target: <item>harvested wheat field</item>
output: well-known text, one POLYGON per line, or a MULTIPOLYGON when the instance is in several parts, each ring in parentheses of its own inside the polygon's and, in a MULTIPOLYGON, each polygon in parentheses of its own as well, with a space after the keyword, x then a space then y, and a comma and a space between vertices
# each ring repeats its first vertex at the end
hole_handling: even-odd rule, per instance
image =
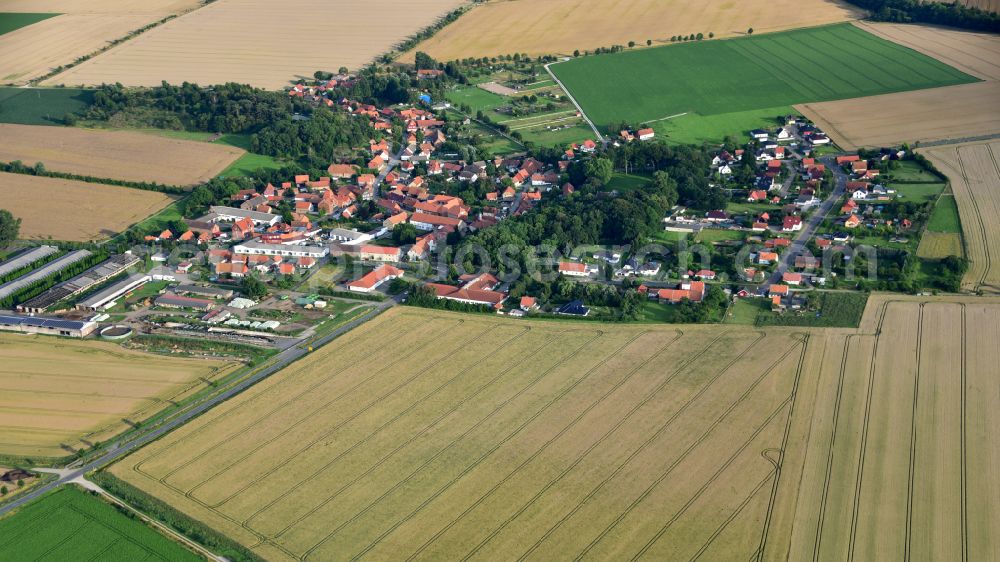
POLYGON ((504 0, 490 2, 476 7, 404 56, 403 60, 412 62, 415 51, 423 51, 440 60, 521 53, 530 55, 567 54, 620 44, 626 46, 630 40, 643 47, 649 39, 655 44, 668 43, 671 36, 702 33, 707 37, 710 32, 719 37, 742 35, 751 27, 758 33, 833 23, 862 17, 862 12, 844 3, 831 0, 750 0, 739 2, 720 0, 693 2, 686 0, 608 0, 597 2, 586 0, 504 0))
POLYGON ((979 83, 829 102, 798 105, 796 109, 829 133, 839 146, 849 151, 862 147, 881 147, 908 142, 970 139, 1000 133, 1000 36, 989 34, 918 25, 855 22, 862 29, 925 54, 984 81, 979 83))
POLYGON ((949 177, 959 210, 967 257, 970 261, 969 269, 963 280, 962 289, 1000 294, 1000 159, 1000 140, 987 143, 974 143, 930 148, 920 150, 935 166, 949 177))
POLYGON ((311 78, 316 70, 336 71, 341 66, 357 69, 462 4, 462 0, 388 0, 374 4, 349 0, 289 0, 278 3, 271 0, 218 0, 194 12, 185 15, 108 51, 47 81, 51 84, 93 85, 117 81, 130 86, 154 86, 166 81, 176 84, 186 81, 207 85, 228 82, 245 83, 264 88, 279 89, 299 78, 311 78))
POLYGON ((170 400, 179 399, 232 369, 234 364, 217 361, 165 357, 126 350, 111 343, 60 339, 52 337, 0 334, 0 354, 4 359, 0 365, 0 454, 19 456, 61 457, 86 444, 104 440, 128 428, 128 424, 143 420, 166 406, 170 400))
POLYGON ((4 194, 2 207, 21 219, 20 237, 27 239, 49 239, 71 241, 87 241, 104 239, 121 231, 162 209, 172 202, 172 198, 161 193, 109 185, 20 174, 0 173, 0 192, 4 194))
POLYGON ((860 147, 879 147, 910 143, 981 137, 1000 133, 1000 82, 980 82, 970 84, 828 102, 803 104, 795 106, 797 110, 827 132, 842 149, 852 152, 860 147))
POLYGON ((133 31, 172 15, 195 9, 202 3, 197 0, 0 0, 0 12, 56 13, 60 15, 0 36, 0 83, 20 84, 44 75, 57 67, 71 63, 78 58, 92 53, 104 47, 111 41, 123 38, 133 31))
POLYGON ((245 153, 242 149, 220 144, 213 144, 126 131, 109 131, 62 127, 0 124, 0 161, 8 162, 18 160, 30 165, 40 161, 50 170, 104 178, 142 182, 154 182, 168 185, 187 186, 209 180, 245 153))
POLYGON ((915 50, 939 60, 968 74, 987 80, 1000 80, 1000 35, 924 25, 884 23, 854 22, 857 26, 871 33, 915 50))
POLYGON ((861 332, 829 336, 809 357, 805 367, 812 376, 802 377, 770 524, 765 531, 762 560, 999 560, 1000 548, 994 534, 1000 523, 994 500, 1000 492, 1000 396, 996 383, 996 365, 1000 360, 996 341, 1000 336, 1000 300, 981 298, 918 298, 883 296, 871 298, 861 332))
POLYGON ((563 559, 577 554, 600 561, 637 555, 660 560, 688 559, 702 552, 708 559, 745 560, 757 549, 776 475, 775 470, 810 337, 789 329, 759 330, 685 326, 611 326, 588 323, 538 322, 395 308, 113 466, 112 473, 237 540, 268 560, 429 559, 563 559))

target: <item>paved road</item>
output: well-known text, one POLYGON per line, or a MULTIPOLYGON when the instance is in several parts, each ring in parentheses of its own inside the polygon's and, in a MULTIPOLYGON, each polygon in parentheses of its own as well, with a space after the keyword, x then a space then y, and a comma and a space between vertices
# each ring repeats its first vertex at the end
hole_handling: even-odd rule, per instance
POLYGON ((790 265, 794 263, 794 259, 804 251, 809 240, 814 236, 817 229, 822 222, 834 208, 839 200, 845 193, 848 176, 836 163, 835 155, 818 159, 829 169, 832 170, 835 178, 835 187, 819 207, 803 224, 803 228, 795 238, 788 250, 782 255, 777 267, 768 280, 762 286, 765 291, 769 290, 770 286, 780 282, 784 273, 789 269, 790 265))
MULTIPOLYGON (((155 427, 126 443, 114 445, 99 457, 75 469, 61 470, 54 472, 60 476, 57 480, 41 486, 11 502, 0 507, 0 517, 13 510, 39 497, 55 488, 80 479, 87 473, 108 465, 177 428, 222 402, 235 396, 309 353, 308 351, 296 346, 285 350, 276 356, 277 361, 270 366, 263 369, 229 389, 205 401, 192 406, 186 411, 155 427)), ((371 311, 343 325, 314 343, 314 349, 326 344, 347 332, 370 320, 399 302, 400 297, 379 304, 371 311)))

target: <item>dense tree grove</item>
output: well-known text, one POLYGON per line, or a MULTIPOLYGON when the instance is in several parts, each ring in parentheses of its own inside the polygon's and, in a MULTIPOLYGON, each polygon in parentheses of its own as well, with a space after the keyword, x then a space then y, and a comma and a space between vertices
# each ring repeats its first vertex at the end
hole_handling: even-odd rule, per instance
POLYGON ((957 2, 948 2, 917 0, 847 0, 851 3, 870 11, 873 19, 878 21, 928 23, 992 32, 1000 32, 1000 14, 976 8, 966 7, 957 2))
POLYGON ((0 248, 4 247, 11 242, 17 239, 21 222, 21 219, 14 217, 8 210, 0 209, 0 248))
POLYGON ((317 108, 307 120, 283 120, 266 127, 251 138, 251 151, 256 153, 287 158, 300 158, 329 160, 335 151, 344 147, 361 146, 371 138, 372 132, 367 120, 353 118, 345 113, 336 113, 324 108, 317 108))

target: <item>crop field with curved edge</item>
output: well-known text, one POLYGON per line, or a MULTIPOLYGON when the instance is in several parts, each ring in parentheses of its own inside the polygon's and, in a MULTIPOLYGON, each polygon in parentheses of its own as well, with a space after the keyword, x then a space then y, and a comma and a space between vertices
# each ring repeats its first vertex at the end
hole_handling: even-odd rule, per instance
POLYGON ((969 269, 963 280, 962 289, 972 291, 981 291, 994 294, 1000 293, 1000 228, 1000 146, 1000 140, 987 143, 975 143, 919 149, 935 166, 949 177, 961 220, 966 256, 970 261, 969 269))
POLYGON ((0 430, 0 454, 24 457, 65 457, 75 449, 112 437, 161 410, 172 400, 179 399, 230 371, 237 364, 218 361, 167 357, 126 350, 114 344, 2 333, 0 337, 0 430))
POLYGON ((412 62, 415 52, 423 51, 442 61, 465 58, 523 53, 533 56, 551 54, 571 55, 575 50, 585 51, 617 44, 626 45, 631 41, 644 47, 648 39, 656 45, 669 43, 670 36, 702 33, 706 36, 711 32, 717 37, 740 35, 752 26, 758 33, 833 23, 861 18, 861 11, 845 2, 833 0, 760 0, 692 2, 688 0, 602 0, 598 3, 587 0, 495 0, 478 6, 405 55, 402 60, 412 62))
POLYGON ((1000 558, 1000 546, 993 535, 1000 522, 993 500, 1000 491, 1000 440, 995 429, 1000 421, 1000 394, 996 392, 995 366, 1000 359, 994 342, 1000 335, 1000 298, 906 297, 879 294, 871 299, 859 332, 831 335, 807 364, 810 373, 798 392, 812 396, 812 408, 796 409, 770 527, 765 529, 762 560, 995 560, 1000 558))
POLYGON ((987 559, 997 553, 988 533, 1000 522, 988 503, 1000 486, 1000 438, 991 430, 1000 420, 1000 395, 989 390, 991 367, 999 358, 976 353, 997 337, 1000 299, 873 297, 859 329, 757 329, 715 326, 632 326, 505 319, 396 308, 112 467, 111 473, 213 527, 270 560, 445 559, 490 560, 614 559, 683 560, 746 560, 873 559, 884 551, 919 559, 987 559))
POLYGON ((686 114, 707 117, 804 103, 834 100, 970 83, 979 80, 930 57, 867 32, 850 23, 721 40, 713 40, 603 55, 576 58, 550 66, 591 120, 601 128, 617 122, 649 123, 654 129, 670 117, 686 114), (893 65, 877 65, 876 60, 894 60, 893 65))

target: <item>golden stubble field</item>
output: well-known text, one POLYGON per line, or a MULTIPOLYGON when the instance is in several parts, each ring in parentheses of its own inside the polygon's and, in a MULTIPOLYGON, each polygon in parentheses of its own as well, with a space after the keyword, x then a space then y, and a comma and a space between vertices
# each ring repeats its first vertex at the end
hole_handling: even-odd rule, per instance
POLYGON ((48 80, 46 84, 87 85, 118 82, 132 86, 154 86, 166 81, 176 84, 186 81, 207 85, 233 81, 271 89, 280 89, 299 77, 310 78, 316 70, 336 71, 341 66, 358 69, 406 38, 462 4, 463 0, 391 0, 375 3, 346 0, 219 0, 167 23, 48 80))
POLYGON ((919 150, 940 170, 948 176, 958 205, 967 257, 970 261, 970 266, 962 284, 962 289, 995 294, 1000 293, 1000 159, 1000 141, 993 141, 936 147, 919 150))
POLYGON ((166 194, 123 187, 54 178, 0 172, 0 191, 3 195, 2 207, 21 219, 20 237, 27 239, 48 239, 72 241, 87 241, 103 239, 119 232, 166 207, 174 200, 166 194))
POLYGON ((1000 490, 1000 397, 993 379, 1000 299, 902 298, 875 296, 860 329, 803 330, 704 326, 635 326, 510 320, 407 309, 395 309, 110 468, 113 474, 223 532, 269 560, 557 560, 810 560, 881 560, 881 553, 924 559, 995 559, 999 552, 990 535, 1000 522, 990 503, 1000 490))
POLYGON ((994 499, 1000 494, 1000 394, 996 382, 996 366, 1000 359, 996 341, 1000 334, 1000 300, 993 298, 875 296, 870 300, 860 331, 831 335, 809 355, 793 418, 770 527, 766 528, 762 560, 1000 560, 1000 545, 994 536, 1000 522, 994 499))
POLYGON ((796 109, 819 125, 846 151, 865 146, 887 146, 904 142, 961 139, 1000 133, 1000 35, 963 31, 929 26, 880 23, 855 23, 860 27, 874 34, 918 51, 983 80, 979 83, 836 101, 798 105, 796 109))
POLYGON ((746 559, 756 550, 774 480, 808 337, 795 331, 517 321, 396 308, 114 466, 111 472, 243 543, 268 560, 429 559, 559 559, 578 553, 597 560, 621 559, 640 553, 651 559, 746 559))
POLYGON ((107 439, 128 428, 128 422, 142 421, 184 395, 205 386, 205 381, 219 377, 234 367, 231 363, 159 356, 126 350, 115 344, 3 333, 0 337, 0 420, 0 454, 19 456, 63 457, 78 447, 107 439))
POLYGON ((177 139, 135 132, 95 130, 77 128, 6 124, 0 124, 0 161, 8 162, 18 160, 30 165, 40 161, 50 170, 112 179, 142 182, 155 182, 169 185, 188 186, 211 179, 245 153, 242 149, 224 145, 177 139))
POLYGON ((717 38, 743 34, 752 26, 757 33, 832 23, 863 17, 861 12, 845 3, 829 0, 711 0, 700 2, 685 0, 533 0, 497 0, 478 6, 404 56, 403 60, 412 62, 415 51, 423 51, 440 60, 522 53, 530 55, 565 54, 618 44, 626 45, 630 40, 643 47, 650 38, 654 44, 668 42, 671 36, 713 32, 717 38))
POLYGON ((196 8, 202 3, 197 0, 0 0, 0 12, 56 13, 60 15, 0 36, 0 83, 22 83, 45 74, 56 67, 70 63, 79 57, 95 52, 113 40, 123 38, 131 32, 173 14, 179 14, 196 8))

